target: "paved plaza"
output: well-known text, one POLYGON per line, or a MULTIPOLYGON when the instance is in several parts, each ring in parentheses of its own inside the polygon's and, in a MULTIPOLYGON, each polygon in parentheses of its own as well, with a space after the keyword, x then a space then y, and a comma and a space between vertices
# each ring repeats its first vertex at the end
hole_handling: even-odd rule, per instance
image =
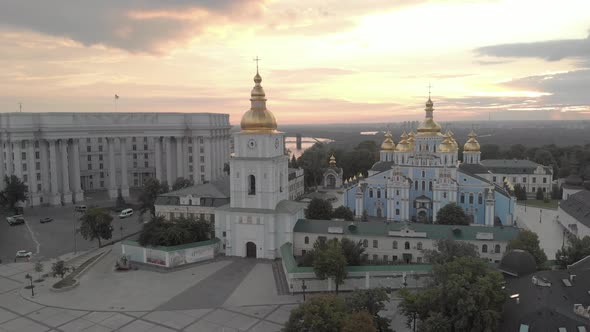
POLYGON ((521 228, 530 230, 536 233, 539 237, 540 247, 544 250, 546 255, 549 260, 554 260, 557 250, 561 249, 564 242, 563 228, 556 220, 557 210, 549 209, 545 209, 521 205, 516 205, 515 209, 515 213, 517 220, 517 226, 521 228))

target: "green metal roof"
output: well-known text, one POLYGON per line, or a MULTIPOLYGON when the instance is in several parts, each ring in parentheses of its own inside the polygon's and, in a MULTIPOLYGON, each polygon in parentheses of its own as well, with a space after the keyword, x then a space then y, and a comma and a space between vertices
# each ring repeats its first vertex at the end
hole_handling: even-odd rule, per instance
POLYGON ((469 240, 476 240, 476 233, 493 233, 493 241, 509 241, 515 238, 520 231, 514 227, 465 226, 451 225, 425 224, 420 223, 386 222, 375 221, 367 222, 335 221, 299 219, 294 228, 294 232, 307 233, 328 234, 328 227, 342 227, 343 232, 342 235, 375 236, 389 237, 389 231, 400 231, 406 225, 416 232, 426 232, 427 238, 436 240, 440 239, 469 240), (357 227, 348 227, 352 225, 357 227))

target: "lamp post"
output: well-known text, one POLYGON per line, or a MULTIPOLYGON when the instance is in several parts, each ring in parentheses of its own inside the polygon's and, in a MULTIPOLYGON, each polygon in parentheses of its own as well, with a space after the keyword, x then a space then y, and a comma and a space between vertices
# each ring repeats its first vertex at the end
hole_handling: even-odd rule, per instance
POLYGON ((75 207, 74 206, 73 215, 73 232, 74 252, 76 255, 77 251, 76 234, 77 233, 76 228, 76 219, 77 219, 75 207))
POLYGON ((34 288, 35 286, 33 284, 33 278, 28 272, 25 277, 25 278, 30 280, 30 286, 32 294, 32 297, 34 297, 34 288))
POLYGON ((305 280, 302 280, 302 284, 301 288, 303 293, 303 299, 304 303, 306 301, 305 292, 307 288, 307 286, 305 284, 305 280))

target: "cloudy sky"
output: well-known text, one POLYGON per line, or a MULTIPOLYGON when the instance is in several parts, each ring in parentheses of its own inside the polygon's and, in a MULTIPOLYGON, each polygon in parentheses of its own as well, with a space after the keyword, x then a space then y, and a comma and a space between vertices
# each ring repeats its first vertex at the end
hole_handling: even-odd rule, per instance
POLYGON ((52 0, 0 0, 0 112, 17 111, 21 102, 24 112, 109 112, 113 111, 184 112, 221 112, 230 114, 232 123, 238 123, 242 113, 249 107, 249 94, 255 69, 254 56, 261 57, 260 69, 270 108, 280 123, 394 122, 421 119, 430 83, 438 119, 448 121, 494 119, 590 119, 590 0, 471 0, 176 0, 52 0), (114 94, 121 96, 116 107, 114 94))

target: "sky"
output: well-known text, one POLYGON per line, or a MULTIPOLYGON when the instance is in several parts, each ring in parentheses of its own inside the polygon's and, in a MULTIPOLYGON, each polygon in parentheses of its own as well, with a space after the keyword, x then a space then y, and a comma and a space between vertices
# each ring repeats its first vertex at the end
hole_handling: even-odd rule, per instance
POLYGON ((260 57, 260 72, 268 100, 267 105, 280 124, 323 123, 387 123, 421 119, 430 84, 436 119, 443 121, 520 120, 590 120, 590 0, 471 0, 428 1, 424 0, 60 0, 0 0, 0 112, 49 112, 203 112, 230 113, 230 123, 237 124, 247 109, 256 67, 253 57, 260 57))

